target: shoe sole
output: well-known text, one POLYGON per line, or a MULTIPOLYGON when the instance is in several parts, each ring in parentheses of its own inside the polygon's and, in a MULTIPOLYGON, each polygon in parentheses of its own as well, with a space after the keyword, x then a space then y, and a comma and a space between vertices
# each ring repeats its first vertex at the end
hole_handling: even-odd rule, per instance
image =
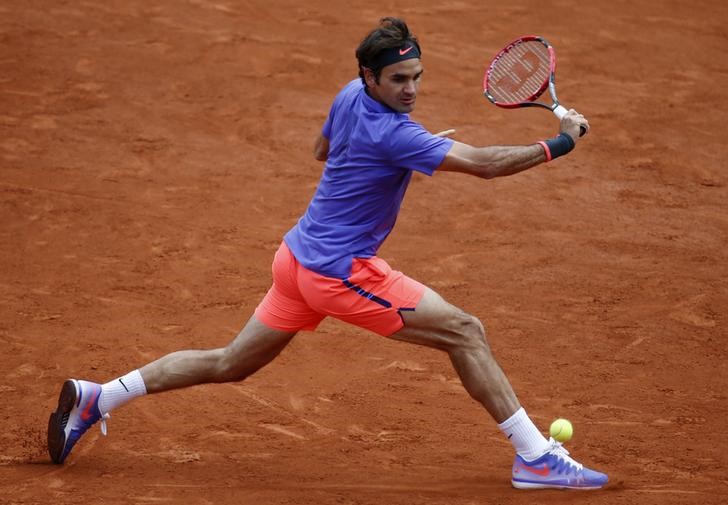
POLYGON ((584 486, 571 486, 542 483, 527 482, 517 481, 512 480, 512 486, 517 489, 547 489, 580 490, 594 490, 601 489, 604 485, 584 486))
POLYGON ((74 407, 77 400, 77 394, 75 382, 72 380, 66 380, 63 385, 59 396, 57 409, 49 417, 47 442, 49 455, 54 464, 62 464, 64 459, 63 456, 66 440, 66 435, 65 430, 69 417, 70 413, 74 407))

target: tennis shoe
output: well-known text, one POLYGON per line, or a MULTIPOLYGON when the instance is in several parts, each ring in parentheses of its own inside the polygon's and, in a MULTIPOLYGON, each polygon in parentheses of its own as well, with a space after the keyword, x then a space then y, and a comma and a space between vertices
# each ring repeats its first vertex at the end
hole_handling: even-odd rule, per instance
POLYGON ((64 382, 59 397, 57 409, 50 415, 48 427, 48 452, 54 464, 62 464, 78 441, 89 428, 100 420, 102 434, 106 436, 106 419, 110 417, 109 413, 102 414, 98 405, 102 389, 100 385, 95 383, 81 380, 69 379, 64 382))
POLYGON ((608 475, 587 468, 570 457, 568 451, 558 442, 551 438, 545 453, 534 461, 526 461, 520 455, 516 455, 512 469, 512 486, 519 489, 573 489, 588 490, 602 488, 608 481, 608 475))

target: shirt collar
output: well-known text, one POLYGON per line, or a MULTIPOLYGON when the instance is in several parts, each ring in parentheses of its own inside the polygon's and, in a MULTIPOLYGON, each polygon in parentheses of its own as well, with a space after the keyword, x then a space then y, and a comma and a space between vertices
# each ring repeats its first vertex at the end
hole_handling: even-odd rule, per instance
POLYGON ((372 112, 389 113, 398 113, 388 106, 378 101, 373 98, 368 94, 364 85, 362 85, 361 92, 363 99, 364 104, 368 111, 372 112))

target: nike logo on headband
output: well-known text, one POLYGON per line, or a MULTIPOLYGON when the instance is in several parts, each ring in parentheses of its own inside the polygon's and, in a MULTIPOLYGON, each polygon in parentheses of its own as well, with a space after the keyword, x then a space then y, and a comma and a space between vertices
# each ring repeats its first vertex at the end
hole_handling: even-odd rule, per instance
POLYGON ((413 49, 413 46, 409 46, 408 48, 404 49, 400 49, 399 51, 399 55, 402 56, 406 54, 411 50, 413 49))

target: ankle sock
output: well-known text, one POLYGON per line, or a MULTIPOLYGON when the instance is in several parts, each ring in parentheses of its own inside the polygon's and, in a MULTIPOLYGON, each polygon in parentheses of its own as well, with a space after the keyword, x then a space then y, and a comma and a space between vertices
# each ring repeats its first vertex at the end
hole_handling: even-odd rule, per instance
POLYGON ((527 461, 531 461, 542 455, 545 451, 548 445, 548 441, 538 429, 527 414, 524 408, 520 407, 512 416, 502 423, 498 425, 499 429, 503 432, 512 444, 518 454, 527 461))
POLYGON ((99 408, 103 415, 135 398, 146 394, 147 393, 145 384, 139 370, 135 370, 127 374, 102 385, 102 390, 99 401, 99 408))

